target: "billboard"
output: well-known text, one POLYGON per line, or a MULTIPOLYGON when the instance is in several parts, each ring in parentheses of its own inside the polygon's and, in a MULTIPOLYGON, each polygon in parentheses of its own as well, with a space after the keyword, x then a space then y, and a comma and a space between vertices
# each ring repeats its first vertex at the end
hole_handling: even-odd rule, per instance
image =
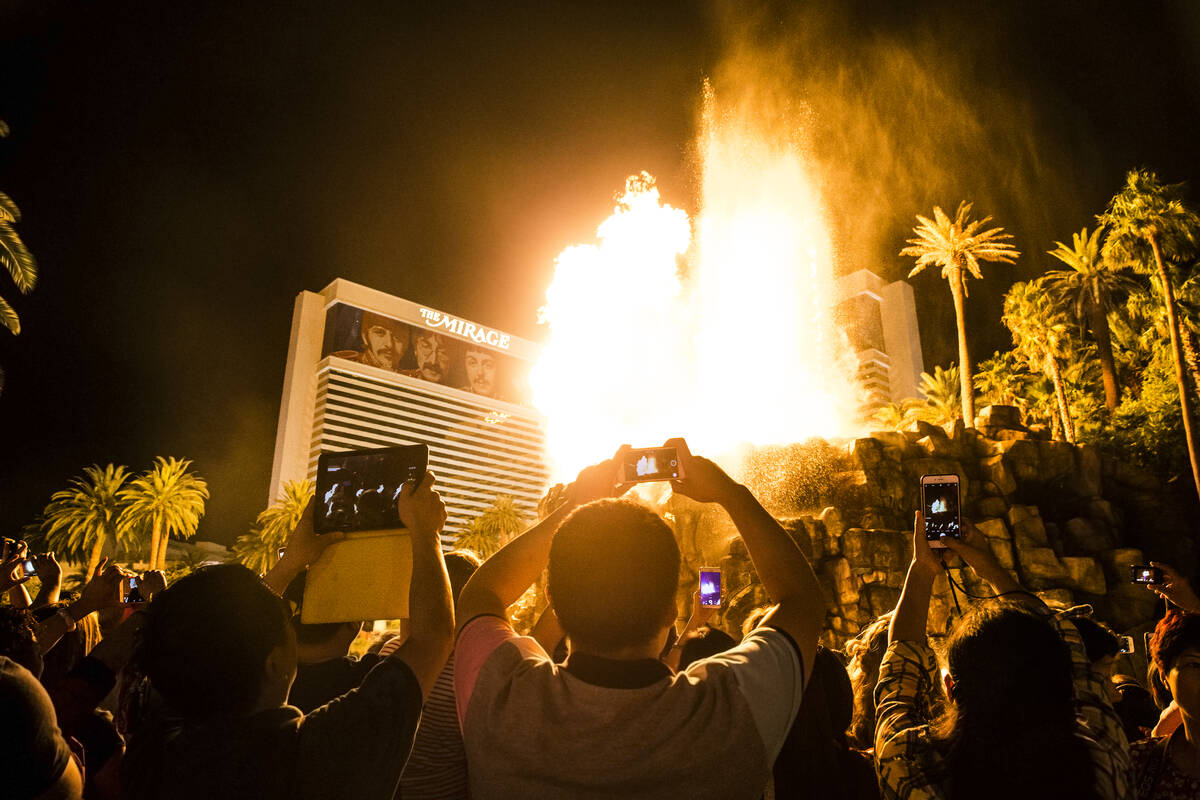
POLYGON ((529 405, 529 362, 504 352, 512 341, 509 335, 421 308, 422 326, 339 302, 327 309, 322 357, 332 356, 502 401, 529 405))

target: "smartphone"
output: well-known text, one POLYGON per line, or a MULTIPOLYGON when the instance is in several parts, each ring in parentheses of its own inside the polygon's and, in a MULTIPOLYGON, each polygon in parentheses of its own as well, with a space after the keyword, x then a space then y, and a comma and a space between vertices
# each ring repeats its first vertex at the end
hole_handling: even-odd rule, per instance
POLYGON ((960 501, 960 484, 957 474, 947 475, 924 475, 921 479, 921 501, 926 537, 931 548, 945 548, 939 537, 946 536, 958 539, 961 534, 960 501))
POLYGON ((143 598, 140 593, 139 588, 140 579, 135 576, 131 576, 125 581, 126 589, 126 593, 124 599, 124 603, 138 603, 143 602, 143 598))
POLYGON ((33 559, 27 559, 22 562, 22 571, 23 577, 33 577, 37 575, 36 568, 32 560, 33 559))
POLYGON ((676 448, 672 447, 632 449, 626 452, 622 464, 622 482, 631 483, 677 480, 684 477, 682 467, 676 448))
POLYGON ((319 534, 333 532, 402 528, 396 504, 402 484, 408 480, 421 481, 428 467, 428 445, 415 445, 321 454, 318 460, 314 530, 319 534))
POLYGON ((282 559, 285 553, 286 547, 279 547, 277 550, 277 560, 282 559))
POLYGON ((1134 653, 1134 640, 1132 636, 1125 635, 1119 636, 1120 642, 1119 653, 1124 654, 1129 654, 1134 653))
POLYGON ((1131 582, 1140 584, 1157 585, 1164 582, 1164 574, 1160 568, 1147 565, 1130 565, 1131 582))
POLYGON ((722 600, 722 571, 718 568, 704 567, 699 570, 700 604, 705 607, 720 607, 722 600))

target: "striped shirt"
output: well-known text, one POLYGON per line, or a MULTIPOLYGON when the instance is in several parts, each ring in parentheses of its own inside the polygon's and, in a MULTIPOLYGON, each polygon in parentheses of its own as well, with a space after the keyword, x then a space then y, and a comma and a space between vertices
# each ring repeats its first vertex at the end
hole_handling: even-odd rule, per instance
POLYGON ((396 797, 436 800, 465 800, 468 796, 467 761, 457 714, 454 690, 454 657, 452 653, 424 704, 421 720, 407 765, 404 771, 396 797))

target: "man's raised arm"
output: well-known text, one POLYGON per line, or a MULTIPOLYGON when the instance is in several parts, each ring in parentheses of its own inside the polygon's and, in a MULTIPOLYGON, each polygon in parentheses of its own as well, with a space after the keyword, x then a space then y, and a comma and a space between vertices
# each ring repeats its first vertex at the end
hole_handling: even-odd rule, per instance
POLYGON ((763 621, 791 636, 801 652, 805 676, 810 674, 825 611, 821 589, 809 562, 785 530, 762 506, 746 487, 737 483, 715 464, 707 459, 691 455, 683 439, 671 439, 664 446, 677 448, 683 465, 684 479, 672 483, 676 491, 699 502, 717 502, 728 512, 745 544, 759 578, 770 598, 778 607, 763 621))

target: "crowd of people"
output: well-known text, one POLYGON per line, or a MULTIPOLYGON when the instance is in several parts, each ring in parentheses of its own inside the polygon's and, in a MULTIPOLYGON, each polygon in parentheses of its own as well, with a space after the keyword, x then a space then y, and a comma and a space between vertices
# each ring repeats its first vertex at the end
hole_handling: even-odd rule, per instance
POLYGON ((0 757, 4 798, 663 798, 1155 798, 1200 798, 1200 601, 1186 578, 1167 566, 1156 590, 1167 609, 1149 642, 1150 670, 1145 679, 1114 674, 1119 638, 1083 607, 1053 610, 1018 584, 968 523, 965 537, 931 550, 919 513, 914 526, 912 559, 898 605, 839 651, 819 644, 826 615, 820 583, 800 548, 748 489, 674 439, 684 465, 673 491, 728 512, 771 603, 732 632, 708 625, 715 610, 695 599, 687 623, 677 631, 681 555, 671 528, 656 512, 622 495, 616 458, 584 469, 543 518, 484 562, 466 552, 443 553, 438 536, 447 516, 432 473, 403 485, 396 505, 413 545, 407 621, 401 632, 360 656, 349 655, 363 622, 303 623, 301 615, 307 569, 339 535, 316 535, 309 505, 276 565, 264 576, 233 564, 206 566, 169 585, 157 571, 135 579, 139 602, 129 604, 130 572, 102 564, 75 598, 61 597, 61 572, 53 553, 32 555, 41 590, 30 599, 22 575, 24 543, 6 543, 0 567, 0 757), (973 599, 936 653, 925 636, 933 583, 950 559, 959 559, 992 589, 992 597, 973 599), (544 573, 549 604, 528 636, 513 630, 507 611, 544 573))

